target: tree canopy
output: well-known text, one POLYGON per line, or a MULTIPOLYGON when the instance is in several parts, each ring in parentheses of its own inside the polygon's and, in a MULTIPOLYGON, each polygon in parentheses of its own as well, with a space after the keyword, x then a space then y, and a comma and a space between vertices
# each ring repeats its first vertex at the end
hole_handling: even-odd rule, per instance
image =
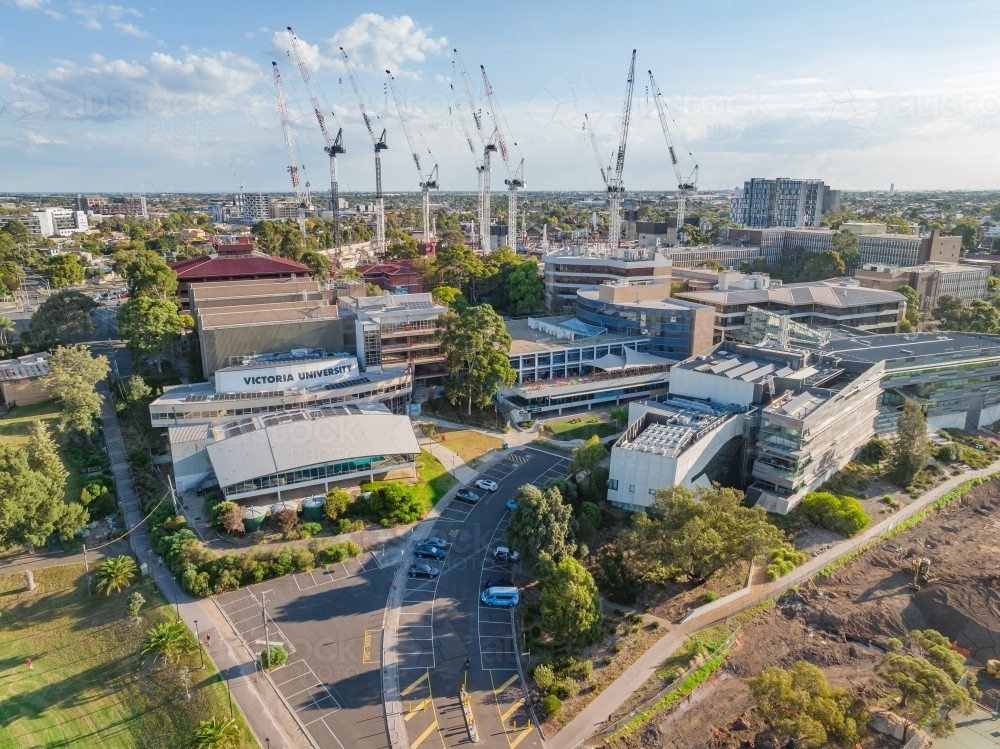
POLYGON ((518 508, 513 510, 505 534, 506 543, 521 554, 521 565, 535 573, 544 569, 543 560, 561 562, 564 557, 570 556, 577 550, 571 527, 572 507, 564 502, 559 490, 553 487, 543 491, 531 485, 523 485, 514 497, 518 508))
POLYGON ((509 301, 509 307, 514 314, 522 315, 544 311, 544 287, 538 272, 538 266, 536 260, 528 260, 518 265, 510 272, 505 285, 509 301))
POLYGON ((915 289, 908 285, 904 284, 895 290, 906 298, 906 310, 904 319, 900 325, 900 332, 915 332, 919 324, 919 298, 915 289))
POLYGON ((58 346, 50 352, 48 359, 49 374, 44 380, 44 387, 61 400, 60 429, 64 431, 75 431, 90 434, 94 432, 93 419, 100 409, 101 398, 95 391, 96 383, 108 375, 109 365, 106 356, 93 356, 88 346, 58 346))
POLYGON ((312 279, 321 283, 327 283, 330 279, 330 271, 332 267, 332 261, 324 254, 314 251, 307 251, 301 256, 300 261, 310 269, 312 279))
POLYGON ((471 414, 474 405, 483 408, 488 406, 500 386, 510 387, 516 379, 516 375, 510 364, 508 356, 512 340, 501 317, 488 305, 467 308, 460 314, 451 311, 444 316, 441 337, 441 349, 446 359, 448 375, 445 385, 446 395, 453 405, 463 401, 467 404, 467 413, 471 414))
POLYGON ((117 317, 120 337, 125 341, 130 352, 136 357, 163 354, 176 337, 182 327, 175 300, 144 296, 140 296, 130 300, 120 308, 117 317))
POLYGON ((934 318, 940 321, 941 329, 967 332, 990 333, 997 332, 1000 312, 996 307, 982 300, 973 300, 967 307, 960 299, 947 295, 941 295, 933 313, 934 318))
POLYGON ((129 295, 134 298, 144 296, 162 299, 173 298, 177 290, 177 274, 166 263, 160 255, 147 250, 140 250, 125 264, 124 273, 128 287, 129 295))
POLYGON ((590 572, 574 558, 566 556, 547 571, 543 578, 540 596, 541 624, 543 630, 559 641, 591 640, 601 631, 602 608, 596 584, 590 572))
POLYGON ((892 445, 892 453, 890 457, 890 476, 895 484, 904 487, 909 486, 918 473, 926 464, 930 454, 927 434, 926 419, 919 404, 911 400, 907 400, 898 418, 896 438, 892 445))
POLYGON ((93 310, 99 305, 88 296, 76 290, 62 290, 48 297, 32 315, 29 325, 32 340, 40 344, 48 342, 74 342, 82 335, 95 333, 96 327, 91 316, 93 310))
MULTIPOLYGON (((932 715, 940 707, 968 714, 972 712, 974 705, 966 688, 958 686, 947 672, 923 658, 899 653, 887 653, 878 671, 880 676, 893 687, 899 701, 895 710, 912 722, 919 722, 932 715)), ((927 727, 936 735, 945 735, 955 728, 949 719, 940 720, 935 715, 927 727)))
POLYGON ((81 283, 84 279, 84 269, 78 257, 74 254, 67 253, 54 256, 47 260, 43 273, 53 288, 61 289, 81 283))

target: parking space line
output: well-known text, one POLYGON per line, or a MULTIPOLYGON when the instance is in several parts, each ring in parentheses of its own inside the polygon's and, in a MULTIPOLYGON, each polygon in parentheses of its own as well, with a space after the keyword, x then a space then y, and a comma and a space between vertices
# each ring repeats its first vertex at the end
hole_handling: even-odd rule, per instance
POLYGON ((494 689, 494 694, 498 694, 506 690, 513 683, 518 680, 519 676, 515 674, 503 684, 498 688, 494 689))
POLYGON ((425 698, 417 707, 410 710, 408 714, 404 717, 404 721, 409 721, 413 717, 426 709, 429 699, 430 698, 425 698))
POLYGON ((411 749, 415 749, 439 726, 436 719, 419 737, 410 744, 411 749))
POLYGON ((516 737, 513 741, 510 741, 510 749, 515 749, 528 734, 533 730, 530 721, 526 726, 516 737))
POLYGON ((409 686, 400 692, 401 697, 405 696, 411 692, 424 681, 429 678, 429 670, 424 675, 420 677, 414 682, 409 686))
POLYGON ((501 722, 506 723, 507 719, 521 707, 525 704, 525 700, 522 698, 516 701, 508 710, 501 715, 501 722))

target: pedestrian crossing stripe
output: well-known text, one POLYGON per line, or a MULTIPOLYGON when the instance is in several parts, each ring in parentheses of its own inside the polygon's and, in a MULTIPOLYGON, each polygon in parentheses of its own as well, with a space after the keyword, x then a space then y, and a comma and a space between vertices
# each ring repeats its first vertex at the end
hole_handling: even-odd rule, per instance
POLYGON ((533 456, 529 453, 524 454, 516 453, 508 455, 508 460, 516 464, 520 465, 524 465, 533 456))

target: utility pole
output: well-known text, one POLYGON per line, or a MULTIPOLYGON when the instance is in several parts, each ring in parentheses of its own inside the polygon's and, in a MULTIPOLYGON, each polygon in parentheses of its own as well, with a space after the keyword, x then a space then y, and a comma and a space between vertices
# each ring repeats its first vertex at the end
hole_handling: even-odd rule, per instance
POLYGON ((265 656, 267 663, 266 667, 263 666, 264 659, 262 659, 262 667, 266 669, 270 667, 271 658, 267 625, 266 612, 266 591, 262 591, 261 596, 261 605, 262 621, 264 629, 265 641, 265 656))

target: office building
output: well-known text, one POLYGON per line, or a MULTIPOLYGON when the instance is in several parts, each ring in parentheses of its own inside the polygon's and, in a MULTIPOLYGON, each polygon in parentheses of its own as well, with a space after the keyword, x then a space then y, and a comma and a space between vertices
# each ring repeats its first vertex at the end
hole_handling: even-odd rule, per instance
POLYGON ((145 197, 140 195, 127 196, 123 195, 115 195, 110 197, 96 196, 91 196, 81 199, 83 209, 88 215, 93 214, 100 216, 106 215, 117 216, 127 216, 141 218, 148 218, 147 206, 145 197))
POLYGON ((707 245, 671 248, 669 255, 673 268, 697 268, 708 262, 719 263, 729 269, 739 269, 743 263, 752 263, 762 256, 762 252, 759 246, 746 246, 727 244, 729 245, 707 245))
POLYGON ((179 493, 217 484, 227 500, 240 502, 250 500, 261 503, 280 502, 310 496, 342 483, 415 476, 416 457, 420 450, 408 417, 391 414, 380 404, 362 406, 327 406, 264 416, 253 416, 226 423, 173 427, 168 430, 176 486, 179 493))
POLYGON ((650 337, 638 333, 622 335, 582 322, 569 315, 506 321, 507 332, 513 339, 510 351, 510 363, 518 377, 510 388, 501 388, 497 396, 499 402, 512 408, 511 420, 522 421, 610 404, 618 404, 641 398, 657 398, 666 394, 670 360, 647 353, 650 337))
POLYGON ((675 297, 713 307, 715 312, 713 341, 717 343, 725 340, 727 332, 735 331, 743 327, 748 306, 779 312, 802 324, 824 327, 841 325, 858 328, 873 333, 891 333, 896 331, 905 311, 905 297, 896 292, 862 287, 856 280, 830 280, 783 285, 762 274, 743 275, 736 273, 720 272, 718 290, 678 292, 675 297))
POLYGON ((27 215, 0 215, 0 229, 9 223, 16 221, 24 225, 30 235, 37 238, 42 238, 43 236, 41 223, 39 217, 33 214, 27 215))
MULTIPOLYGON (((668 217, 664 222, 626 221, 626 238, 630 240, 634 239, 638 241, 638 246, 644 248, 673 247, 678 245, 676 217, 668 217)), ((701 221, 698 216, 685 217, 684 224, 700 228, 701 221)))
POLYGON ((731 202, 730 219, 738 225, 753 228, 782 227, 819 227, 823 209, 825 186, 822 180, 804 180, 783 178, 771 179, 754 178, 746 182, 742 191, 731 202))
POLYGON ((418 294, 423 292, 423 281, 420 272, 414 268, 411 260, 398 260, 381 262, 369 265, 357 266, 357 270, 362 274, 364 282, 370 283, 391 294, 418 294))
POLYGON ((226 253, 225 248, 215 256, 199 257, 171 263, 170 267, 177 273, 178 285, 178 294, 182 309, 190 309, 189 295, 192 287, 199 284, 215 282, 247 281, 309 278, 311 272, 308 267, 288 259, 261 254, 246 255, 237 244, 235 253, 226 253))
POLYGON ((666 255, 653 249, 641 248, 613 248, 605 246, 577 246, 543 255, 546 304, 552 305, 555 299, 571 306, 576 300, 576 292, 582 288, 594 289, 602 284, 622 281, 632 283, 669 281, 671 262, 666 255))
POLYGON ((966 305, 976 299, 985 299, 989 292, 988 282, 990 275, 989 268, 974 265, 930 262, 919 266, 902 267, 874 264, 866 264, 855 271, 854 278, 865 288, 896 290, 903 285, 908 285, 917 292, 920 304, 919 311, 928 314, 936 307, 941 296, 947 295, 962 300, 966 305))

